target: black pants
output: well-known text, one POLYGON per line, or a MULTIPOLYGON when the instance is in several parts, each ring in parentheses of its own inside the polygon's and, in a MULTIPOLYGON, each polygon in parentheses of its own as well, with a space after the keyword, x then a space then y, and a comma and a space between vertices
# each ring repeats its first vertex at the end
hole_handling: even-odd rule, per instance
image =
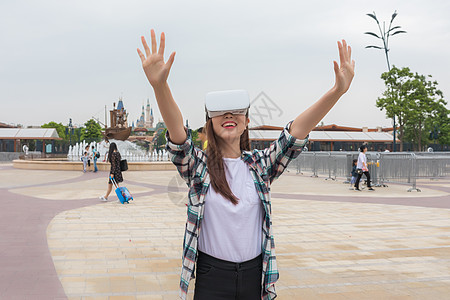
POLYGON ((248 261, 241 263, 235 263, 215 258, 200 251, 197 262, 196 278, 194 296, 194 300, 217 300, 221 299, 228 300, 260 300, 262 291, 261 278, 262 280, 262 255, 248 261))
POLYGON ((363 172, 362 174, 358 174, 355 185, 356 188, 359 189, 359 183, 363 174, 366 175, 367 179, 367 187, 369 188, 371 187, 370 178, 370 173, 367 171, 363 172))

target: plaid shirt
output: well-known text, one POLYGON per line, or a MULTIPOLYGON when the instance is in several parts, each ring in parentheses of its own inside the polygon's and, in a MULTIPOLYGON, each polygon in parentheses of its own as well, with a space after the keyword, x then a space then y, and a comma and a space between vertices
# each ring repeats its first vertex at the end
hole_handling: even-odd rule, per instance
MULTIPOLYGON (((241 158, 249 167, 256 189, 265 211, 265 216, 262 228, 263 235, 262 244, 263 265, 262 270, 262 300, 270 300, 276 298, 275 283, 279 277, 276 261, 274 238, 272 232, 270 189, 270 184, 282 174, 291 160, 298 156, 309 139, 300 140, 290 135, 289 130, 292 120, 286 126, 277 140, 271 143, 270 147, 263 150, 243 151, 241 158)), ((191 131, 187 130, 187 140, 181 145, 174 144, 170 141, 168 132, 166 133, 167 143, 166 147, 173 162, 182 178, 186 181, 189 188, 189 201, 187 209, 187 219, 183 246, 182 269, 180 283, 180 297, 185 300, 190 280, 195 277, 195 263, 197 259, 197 247, 204 211, 204 200, 210 184, 210 180, 207 165, 207 154, 193 145, 191 131)))

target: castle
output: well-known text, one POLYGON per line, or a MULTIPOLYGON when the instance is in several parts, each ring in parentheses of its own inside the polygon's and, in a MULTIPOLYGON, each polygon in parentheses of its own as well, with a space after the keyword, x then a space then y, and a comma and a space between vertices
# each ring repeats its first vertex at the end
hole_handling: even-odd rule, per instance
POLYGON ((144 105, 142 105, 142 112, 140 118, 136 120, 136 125, 133 124, 133 129, 138 128, 144 128, 148 130, 150 130, 154 128, 153 124, 154 120, 153 111, 150 107, 149 99, 147 99, 147 105, 144 112, 144 105))

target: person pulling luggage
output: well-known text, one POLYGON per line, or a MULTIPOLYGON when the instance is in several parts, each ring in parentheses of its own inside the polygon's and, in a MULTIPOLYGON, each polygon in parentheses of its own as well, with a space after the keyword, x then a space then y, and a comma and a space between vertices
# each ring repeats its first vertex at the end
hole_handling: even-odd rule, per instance
POLYGON ((117 147, 116 143, 112 142, 109 147, 108 160, 110 162, 111 166, 109 175, 108 180, 109 178, 107 189, 105 196, 101 196, 98 198, 102 201, 108 201, 108 197, 111 193, 113 184, 111 180, 111 176, 116 182, 118 186, 120 182, 123 182, 123 178, 121 169, 120 164, 121 160, 121 156, 117 148, 117 147))

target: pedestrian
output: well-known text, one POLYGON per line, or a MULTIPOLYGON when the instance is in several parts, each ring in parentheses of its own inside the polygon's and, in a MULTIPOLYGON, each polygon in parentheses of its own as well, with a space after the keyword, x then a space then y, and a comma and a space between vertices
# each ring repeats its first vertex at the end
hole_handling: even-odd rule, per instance
POLYGON ((86 151, 84 151, 82 158, 81 156, 81 160, 83 163, 83 172, 85 173, 87 171, 87 167, 89 159, 88 152, 86 151))
POLYGON ((368 169, 367 158, 365 153, 367 152, 367 146, 363 144, 360 148, 360 151, 357 162, 357 174, 358 172, 357 178, 355 184, 355 190, 357 191, 361 191, 359 188, 359 183, 363 174, 366 176, 367 180, 367 186, 369 191, 374 191, 374 190, 371 186, 370 178, 370 174, 368 169))
POLYGON ((103 146, 106 150, 105 151, 105 155, 103 161, 103 162, 107 162, 108 161, 108 157, 110 144, 109 140, 106 136, 103 144, 103 146))
POLYGON ((289 163, 298 156, 307 142, 309 133, 348 89, 354 75, 354 63, 351 59, 351 50, 344 41, 338 43, 340 63, 334 62, 335 86, 294 120, 288 123, 276 141, 272 142, 269 148, 250 151, 248 123, 250 99, 246 91, 226 91, 207 94, 205 102, 206 114, 205 128, 208 144, 206 151, 193 146, 191 131, 184 127, 182 114, 171 93, 167 80, 175 56, 174 52, 164 63, 165 36, 162 32, 158 51, 155 33, 151 30, 151 49, 147 44, 144 37, 141 38, 145 54, 138 49, 144 71, 154 91, 161 114, 167 127, 166 135, 168 152, 179 173, 189 186, 187 216, 183 247, 182 269, 180 283, 180 297, 186 299, 190 280, 196 278, 194 300, 243 299, 272 299, 276 298, 275 283, 279 277, 275 254, 271 211, 270 184, 281 175, 289 163))
POLYGON ((91 150, 88 144, 87 146, 86 144, 85 151, 87 154, 87 171, 91 172, 92 171, 91 168, 91 163, 92 155, 91 150))
POLYGON ((105 196, 102 196, 98 198, 102 201, 108 201, 108 197, 111 193, 113 184, 111 178, 113 178, 116 182, 118 187, 120 182, 123 182, 123 178, 120 166, 121 159, 121 155, 118 151, 116 143, 112 142, 109 147, 108 160, 111 164, 107 189, 105 196))
POLYGON ((353 190, 353 186, 355 185, 357 176, 357 159, 353 159, 352 164, 351 177, 350 188, 348 189, 353 190))
POLYGON ((208 143, 205 132, 204 131, 204 127, 199 127, 197 130, 199 140, 201 141, 201 147, 204 152, 207 148, 207 143, 208 143))
POLYGON ((98 170, 97 164, 97 160, 100 156, 100 154, 97 149, 96 149, 94 145, 92 145, 92 151, 91 151, 94 164, 94 172, 97 172, 98 170))

